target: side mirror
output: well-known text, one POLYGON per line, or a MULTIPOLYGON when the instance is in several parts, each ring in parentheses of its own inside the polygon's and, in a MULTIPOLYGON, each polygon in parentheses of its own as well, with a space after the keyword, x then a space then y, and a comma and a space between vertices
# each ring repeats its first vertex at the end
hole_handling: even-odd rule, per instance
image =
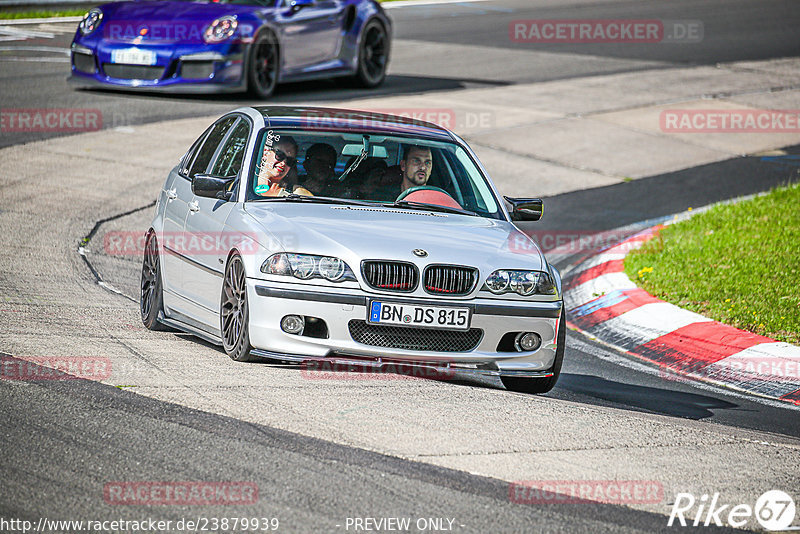
POLYGON ((314 4, 316 0, 292 0, 290 3, 290 9, 293 15, 302 9, 310 6, 314 4))
POLYGON ((233 198, 233 193, 227 189, 236 178, 224 178, 202 174, 197 174, 192 179, 192 190, 195 195, 203 197, 219 199, 229 201, 233 198))
POLYGON ((507 196, 503 198, 511 205, 511 218, 515 221, 539 221, 543 215, 544 208, 542 199, 536 198, 512 198, 507 196))

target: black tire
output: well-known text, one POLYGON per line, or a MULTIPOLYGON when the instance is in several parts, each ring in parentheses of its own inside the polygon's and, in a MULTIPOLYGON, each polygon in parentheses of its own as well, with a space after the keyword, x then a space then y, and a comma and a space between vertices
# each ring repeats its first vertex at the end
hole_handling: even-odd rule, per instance
POLYGON ((557 349, 554 363, 551 369, 553 375, 548 378, 527 378, 501 377, 501 381, 507 390, 521 393, 536 394, 541 394, 549 392, 556 384, 560 375, 565 351, 566 327, 566 320, 564 308, 562 304, 562 311, 559 321, 557 339, 557 349))
POLYGON ((251 347, 249 337, 249 307, 247 299, 246 280, 244 265, 240 256, 236 253, 230 259, 226 267, 223 283, 220 312, 220 325, 224 350, 233 361, 246 362, 255 361, 259 359, 250 355, 251 347))
POLYGON ((163 290, 157 241, 154 234, 150 233, 147 239, 144 254, 140 287, 140 313, 143 324, 148 329, 156 331, 167 331, 167 327, 158 321, 159 315, 163 314, 163 290))
POLYGON ((389 40, 385 29, 381 23, 374 19, 365 24, 359 46, 357 70, 354 79, 358 86, 366 88, 373 88, 382 84, 385 79, 389 56, 389 40))
POLYGON ((254 40, 249 50, 247 77, 248 94, 254 98, 265 99, 271 96, 277 84, 279 69, 279 51, 277 41, 271 32, 261 32, 254 40))

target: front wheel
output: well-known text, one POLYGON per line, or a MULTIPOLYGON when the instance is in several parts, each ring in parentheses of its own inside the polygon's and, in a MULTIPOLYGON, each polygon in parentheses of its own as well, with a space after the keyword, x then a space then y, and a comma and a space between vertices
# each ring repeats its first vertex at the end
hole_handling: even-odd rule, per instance
POLYGON ((531 378, 501 377, 502 384, 510 391, 532 394, 541 394, 546 393, 553 389, 560 375, 565 349, 566 325, 565 314, 565 310, 562 304, 562 310, 559 321, 557 339, 557 349, 553 367, 551 368, 552 376, 548 378, 531 378))
POLYGON ((375 20, 371 20, 365 27, 362 33, 362 39, 359 47, 358 62, 355 80, 360 87, 373 88, 379 86, 385 79, 389 53, 389 43, 388 36, 382 24, 375 20))
POLYGON ((163 311, 163 299, 162 280, 158 247, 155 235, 151 233, 148 237, 144 251, 140 288, 140 313, 142 321, 145 327, 151 330, 161 331, 168 329, 158 321, 159 316, 163 311))
POLYGON ((254 361, 258 359, 250 355, 251 346, 249 339, 249 309, 247 298, 246 278, 243 261, 239 255, 233 255, 229 261, 225 271, 221 298, 220 319, 223 348, 232 360, 242 362, 254 361))
POLYGON ((271 33, 261 33, 255 39, 251 46, 247 76, 248 93, 254 98, 265 99, 271 96, 277 84, 279 61, 277 41, 271 33))

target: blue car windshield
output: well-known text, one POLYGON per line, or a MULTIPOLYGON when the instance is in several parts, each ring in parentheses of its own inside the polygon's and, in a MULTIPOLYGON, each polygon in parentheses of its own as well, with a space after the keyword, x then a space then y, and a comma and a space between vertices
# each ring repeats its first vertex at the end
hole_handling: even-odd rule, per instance
POLYGON ((247 200, 253 200, 294 194, 381 204, 391 203, 424 209, 429 206, 454 212, 497 219, 503 219, 496 197, 484 175, 465 149, 457 143, 348 132, 289 131, 271 130, 264 133, 256 145, 255 164, 249 180, 247 200))

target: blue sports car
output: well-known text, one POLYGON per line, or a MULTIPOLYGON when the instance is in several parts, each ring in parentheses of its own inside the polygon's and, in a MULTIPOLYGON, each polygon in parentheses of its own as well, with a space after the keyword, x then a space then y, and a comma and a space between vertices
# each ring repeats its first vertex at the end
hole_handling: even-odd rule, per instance
POLYGON ((352 77, 360 86, 375 87, 383 83, 389 58, 392 22, 375 0, 133 0, 104 4, 90 10, 79 24, 71 46, 71 82, 79 86, 185 92, 248 92, 254 97, 267 98, 278 83, 342 76, 352 77))

